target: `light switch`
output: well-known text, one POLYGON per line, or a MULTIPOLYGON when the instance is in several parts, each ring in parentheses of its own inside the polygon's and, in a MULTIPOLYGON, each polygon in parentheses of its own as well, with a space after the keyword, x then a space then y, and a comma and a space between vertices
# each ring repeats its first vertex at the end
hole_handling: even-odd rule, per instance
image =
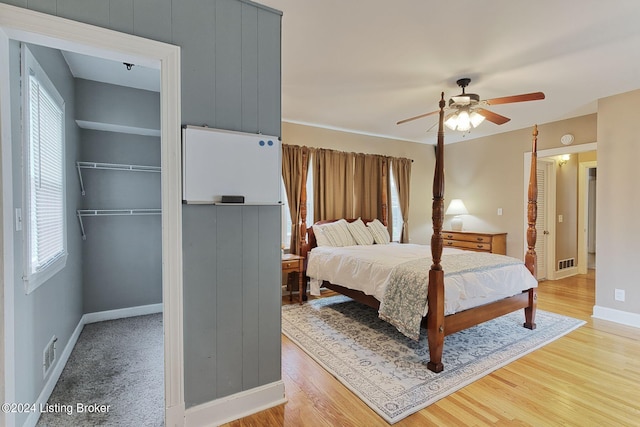
POLYGON ((497 214, 498 216, 502 216, 503 214, 503 210, 502 208, 498 208, 497 210, 497 214))

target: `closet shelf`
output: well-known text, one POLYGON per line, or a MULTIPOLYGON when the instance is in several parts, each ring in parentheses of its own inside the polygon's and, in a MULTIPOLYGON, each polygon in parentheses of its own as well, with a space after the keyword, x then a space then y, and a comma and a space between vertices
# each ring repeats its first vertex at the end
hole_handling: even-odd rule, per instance
POLYGON ((92 209, 76 210, 81 230, 82 239, 86 241, 86 235, 82 218, 92 216, 129 216, 152 215, 161 215, 162 212, 159 208, 155 209, 113 209, 109 210, 97 209, 92 209))
POLYGON ((76 163, 81 189, 81 194, 85 196, 85 191, 81 169, 93 169, 110 170, 121 171, 144 172, 161 172, 161 167, 157 166, 134 165, 92 162, 87 162, 77 161, 76 163))

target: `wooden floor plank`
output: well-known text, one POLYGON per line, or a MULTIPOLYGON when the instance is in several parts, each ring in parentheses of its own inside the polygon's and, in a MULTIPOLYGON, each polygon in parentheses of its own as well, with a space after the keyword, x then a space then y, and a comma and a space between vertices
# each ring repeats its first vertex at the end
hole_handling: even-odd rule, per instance
MULTIPOLYGON (((454 425, 497 426, 579 425, 620 426, 639 426, 640 413, 640 329, 591 318, 595 297, 595 272, 591 269, 588 274, 552 281, 540 282, 538 294, 538 308, 585 320, 587 324, 552 343, 523 357, 395 424, 400 427, 454 425)), ((227 424, 228 427, 270 426, 355 426, 383 426, 388 424, 338 381, 288 339, 282 336, 282 374, 288 400, 285 404, 227 424)), ((289 303, 286 296, 282 304, 289 303)))

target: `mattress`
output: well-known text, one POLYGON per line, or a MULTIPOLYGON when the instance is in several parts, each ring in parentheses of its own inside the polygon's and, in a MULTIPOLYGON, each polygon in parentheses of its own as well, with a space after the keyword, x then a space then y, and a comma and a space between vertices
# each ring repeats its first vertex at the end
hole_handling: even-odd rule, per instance
MULTIPOLYGON (((431 260, 431 247, 426 245, 392 243, 385 245, 364 245, 340 247, 315 247, 308 255, 307 274, 310 278, 311 295, 319 295, 322 281, 326 281, 371 295, 382 302, 392 272, 396 266, 421 258, 431 260)), ((524 290, 537 286, 537 281, 526 268, 521 260, 514 264, 492 268, 483 268, 478 271, 471 269, 449 274, 445 269, 445 315, 451 314, 518 294, 524 290)), ((444 248, 442 258, 468 253, 468 251, 451 248, 444 248)), ((422 314, 426 314, 426 303, 422 314)))

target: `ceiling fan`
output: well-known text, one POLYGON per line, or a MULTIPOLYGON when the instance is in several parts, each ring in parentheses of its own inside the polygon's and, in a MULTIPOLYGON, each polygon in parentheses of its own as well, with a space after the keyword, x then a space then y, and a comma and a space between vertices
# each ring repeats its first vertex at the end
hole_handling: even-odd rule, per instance
MULTIPOLYGON (((452 97, 449 101, 445 111, 449 111, 445 119, 445 124, 453 130, 468 131, 472 126, 477 127, 485 119, 500 126, 511 119, 488 110, 482 107, 487 106, 537 100, 541 100, 545 98, 544 92, 536 92, 490 99, 480 100, 479 94, 467 93, 464 91, 471 81, 471 78, 462 78, 456 81, 458 86, 462 88, 462 93, 452 97)), ((439 110, 430 112, 398 121, 398 125, 429 116, 438 113, 439 110)))

